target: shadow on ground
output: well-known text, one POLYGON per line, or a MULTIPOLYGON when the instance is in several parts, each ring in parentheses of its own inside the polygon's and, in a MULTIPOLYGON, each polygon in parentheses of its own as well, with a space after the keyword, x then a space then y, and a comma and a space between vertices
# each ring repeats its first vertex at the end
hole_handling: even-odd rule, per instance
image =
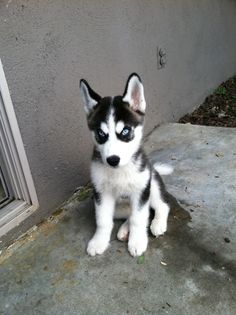
POLYGON ((116 240, 116 234, 121 221, 116 222, 110 247, 104 255, 91 258, 86 255, 86 244, 93 234, 95 227, 93 206, 89 187, 83 191, 83 198, 80 190, 59 210, 51 218, 32 230, 1 255, 0 274, 0 314, 164 314, 236 314, 236 302, 235 227, 236 205, 234 200, 236 183, 234 150, 232 145, 235 140, 236 132, 232 128, 230 133, 223 128, 212 128, 173 124, 160 127, 151 134, 145 146, 153 162, 157 160, 173 164, 176 172, 164 179, 170 192, 171 212, 167 234, 157 239, 149 235, 149 247, 143 259, 132 258, 127 251, 127 243, 122 243, 116 240))

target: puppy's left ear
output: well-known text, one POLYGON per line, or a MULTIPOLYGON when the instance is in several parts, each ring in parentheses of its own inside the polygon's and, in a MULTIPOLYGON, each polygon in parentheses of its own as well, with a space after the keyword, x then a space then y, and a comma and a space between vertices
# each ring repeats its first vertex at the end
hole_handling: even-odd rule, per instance
POLYGON ((129 103, 131 108, 135 111, 139 111, 140 112, 145 113, 146 105, 146 103, 144 95, 144 90, 143 85, 140 78, 136 73, 132 73, 129 77, 126 84, 125 90, 123 96, 123 101, 129 103))
POLYGON ((87 81, 83 79, 81 79, 80 82, 80 90, 85 106, 85 110, 87 114, 89 114, 91 110, 95 107, 100 100, 101 98, 101 96, 100 96, 94 91, 92 89, 89 85, 87 81))

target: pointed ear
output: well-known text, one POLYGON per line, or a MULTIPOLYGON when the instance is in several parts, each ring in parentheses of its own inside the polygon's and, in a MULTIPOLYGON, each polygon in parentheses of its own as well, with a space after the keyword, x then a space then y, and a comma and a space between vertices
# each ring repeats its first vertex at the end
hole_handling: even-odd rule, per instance
POLYGON ((85 110, 88 115, 89 113, 100 100, 101 98, 97 93, 93 91, 89 85, 86 80, 82 79, 80 81, 80 92, 84 102, 85 106, 85 110))
POLYGON ((135 73, 134 73, 129 76, 129 77, 126 84, 125 90, 123 96, 123 101, 127 102, 129 103, 131 108, 135 111, 139 111, 143 113, 145 113, 146 105, 146 103, 144 95, 144 90, 143 85, 139 76, 135 73))

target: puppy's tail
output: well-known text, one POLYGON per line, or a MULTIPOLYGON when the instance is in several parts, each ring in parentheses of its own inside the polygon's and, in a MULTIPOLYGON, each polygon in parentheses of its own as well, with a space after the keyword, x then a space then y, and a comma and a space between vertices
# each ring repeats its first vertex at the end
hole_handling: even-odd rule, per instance
POLYGON ((167 175, 171 174, 174 170, 175 169, 171 166, 166 164, 157 163, 156 162, 153 166, 156 171, 161 175, 167 175))

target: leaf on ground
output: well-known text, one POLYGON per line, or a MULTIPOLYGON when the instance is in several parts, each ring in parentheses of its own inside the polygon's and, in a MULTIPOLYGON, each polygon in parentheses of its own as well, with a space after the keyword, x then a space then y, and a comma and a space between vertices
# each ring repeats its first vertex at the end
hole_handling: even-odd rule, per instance
POLYGON ((143 255, 139 256, 137 259, 137 263, 140 264, 144 264, 145 260, 145 256, 143 255))

